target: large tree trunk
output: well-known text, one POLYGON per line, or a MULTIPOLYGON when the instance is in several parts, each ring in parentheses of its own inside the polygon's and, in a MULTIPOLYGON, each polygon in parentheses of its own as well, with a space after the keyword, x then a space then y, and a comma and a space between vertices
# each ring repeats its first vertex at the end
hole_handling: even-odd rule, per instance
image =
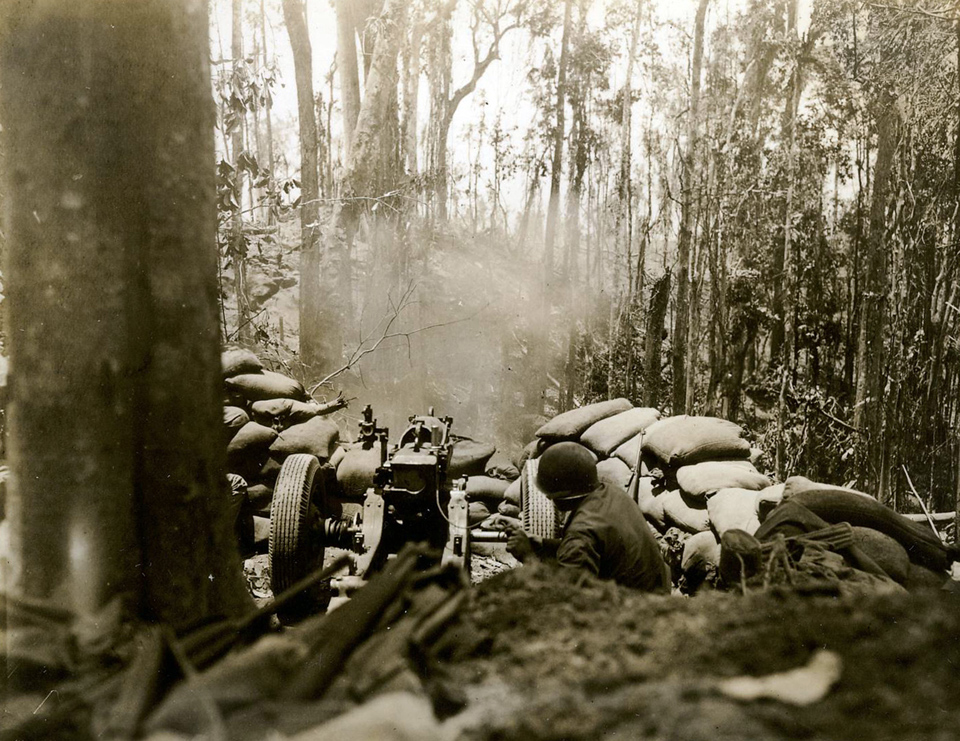
POLYGON ((673 414, 689 413, 694 399, 688 397, 686 380, 687 368, 687 349, 686 345, 689 328, 690 252, 695 225, 694 204, 694 181, 697 173, 696 160, 699 119, 700 81, 702 66, 704 25, 709 0, 699 0, 695 18, 691 70, 691 87, 687 139, 683 160, 683 189, 681 199, 681 222, 678 242, 676 311, 672 345, 673 393, 672 399, 673 414))
POLYGON ((555 122, 552 136, 553 140, 553 154, 551 168, 551 183, 545 229, 544 248, 544 263, 545 301, 549 293, 548 287, 551 282, 554 268, 554 246, 559 216, 560 193, 562 170, 562 158, 565 128, 566 82, 569 51, 569 40, 571 21, 572 0, 565 0, 563 25, 557 84, 557 100, 555 112, 555 122))
MULTIPOLYGON (((861 431, 859 455, 858 459, 864 479, 861 483, 869 491, 881 482, 881 439, 884 382, 882 376, 885 359, 884 339, 886 322, 887 260, 885 245, 886 209, 897 142, 897 114, 895 97, 889 92, 881 95, 876 106, 877 148, 869 220, 869 228, 864 258, 864 278, 862 282, 861 319, 857 358, 857 377, 854 425, 861 431)), ((882 500, 886 492, 878 491, 877 496, 882 500)))
POLYGON ((86 612, 121 594, 135 596, 141 616, 179 625, 216 613, 236 614, 249 606, 227 509, 220 404, 222 391, 217 337, 214 152, 207 7, 203 0, 141 0, 135 3, 25 2, 10 6, 5 14, 0 63, 0 111, 7 140, 5 179, 11 369, 10 438, 11 482, 8 509, 15 559, 14 590, 86 612))
POLYGON ((302 0, 283 0, 283 12, 293 52, 297 92, 301 158, 301 203, 300 207, 301 237, 299 288, 300 292, 299 313, 299 340, 301 361, 315 373, 320 373, 338 363, 341 354, 340 323, 333 310, 322 301, 319 214, 318 139, 314 103, 312 68, 312 52, 302 0))

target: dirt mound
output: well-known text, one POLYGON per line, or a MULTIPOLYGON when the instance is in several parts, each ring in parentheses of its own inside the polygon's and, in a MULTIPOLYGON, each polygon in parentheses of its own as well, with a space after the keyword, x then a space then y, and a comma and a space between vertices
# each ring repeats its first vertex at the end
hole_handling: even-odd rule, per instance
POLYGON ((692 598, 651 596, 540 563, 497 575, 477 586, 468 617, 492 635, 488 653, 444 667, 449 676, 478 705, 503 695, 502 684, 519 701, 494 708, 473 707, 471 714, 484 720, 462 731, 461 737, 473 739, 715 738, 929 739, 953 737, 960 715, 956 700, 960 684, 955 668, 960 660, 960 604, 956 595, 940 592, 867 598, 801 597, 784 591, 737 595, 712 592, 692 598), (803 667, 817 649, 829 649, 841 658, 841 679, 821 701, 802 708, 768 700, 742 702, 727 698, 717 690, 720 680, 741 676, 762 676, 803 667))

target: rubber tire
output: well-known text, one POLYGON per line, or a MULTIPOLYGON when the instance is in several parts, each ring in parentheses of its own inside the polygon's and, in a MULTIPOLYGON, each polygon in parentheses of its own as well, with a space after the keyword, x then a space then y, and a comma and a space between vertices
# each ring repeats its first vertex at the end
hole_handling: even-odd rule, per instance
POLYGON ((550 499, 536 486, 536 473, 540 459, 530 459, 525 463, 522 474, 521 497, 521 506, 524 530, 528 535, 551 539, 559 538, 562 525, 562 515, 550 499))
POLYGON ((270 515, 269 552, 271 567, 271 586, 275 597, 320 566, 323 560, 324 550, 322 535, 314 526, 319 520, 320 514, 315 503, 315 492, 319 482, 320 462, 315 456, 307 454, 293 454, 288 457, 281 468, 274 491, 270 515))

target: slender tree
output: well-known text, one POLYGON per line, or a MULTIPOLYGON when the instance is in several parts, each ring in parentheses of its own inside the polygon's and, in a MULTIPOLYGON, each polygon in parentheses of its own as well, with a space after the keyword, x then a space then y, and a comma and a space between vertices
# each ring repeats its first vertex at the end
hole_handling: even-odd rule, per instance
MULTIPOLYGON (((549 287, 554 271, 554 247, 559 216, 560 192, 563 163, 563 145, 565 138, 565 111, 567 95, 567 73, 571 27, 571 19, 573 0, 565 0, 560 54, 558 64, 556 98, 553 127, 551 133, 552 153, 550 187, 544 239, 544 276, 545 288, 549 287)), ((546 301, 550 290, 544 290, 544 296, 546 301)))
POLYGON ((299 282, 300 356, 305 366, 320 374, 338 365, 341 354, 340 324, 333 307, 324 304, 321 286, 320 208, 318 157, 318 136, 314 104, 312 61, 312 50, 307 27, 303 0, 283 0, 283 12, 293 52, 296 80, 301 154, 300 193, 300 211, 301 233, 299 282))
POLYGON ((687 123, 687 139, 683 156, 683 178, 681 200, 681 218, 677 257, 677 286, 675 319, 672 346, 673 395, 672 400, 674 413, 691 412, 693 400, 688 394, 687 375, 688 338, 690 310, 689 306, 691 246, 695 224, 694 212, 697 146, 699 131, 699 117, 704 27, 709 0, 699 0, 695 18, 690 79, 690 100, 687 123))

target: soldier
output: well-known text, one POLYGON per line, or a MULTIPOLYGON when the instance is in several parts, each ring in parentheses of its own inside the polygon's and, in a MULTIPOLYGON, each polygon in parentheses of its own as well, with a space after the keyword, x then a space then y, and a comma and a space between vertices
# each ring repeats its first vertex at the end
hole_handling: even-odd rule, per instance
POLYGON ((537 558, 554 558, 562 565, 586 570, 602 579, 612 579, 622 585, 650 592, 669 593, 671 585, 669 572, 651 531, 639 509, 622 488, 614 484, 599 481, 594 455, 586 448, 575 442, 562 442, 549 447, 541 457, 537 474, 537 485, 560 510, 571 513, 559 541, 529 536, 517 525, 509 526, 508 550, 521 561, 537 558))

